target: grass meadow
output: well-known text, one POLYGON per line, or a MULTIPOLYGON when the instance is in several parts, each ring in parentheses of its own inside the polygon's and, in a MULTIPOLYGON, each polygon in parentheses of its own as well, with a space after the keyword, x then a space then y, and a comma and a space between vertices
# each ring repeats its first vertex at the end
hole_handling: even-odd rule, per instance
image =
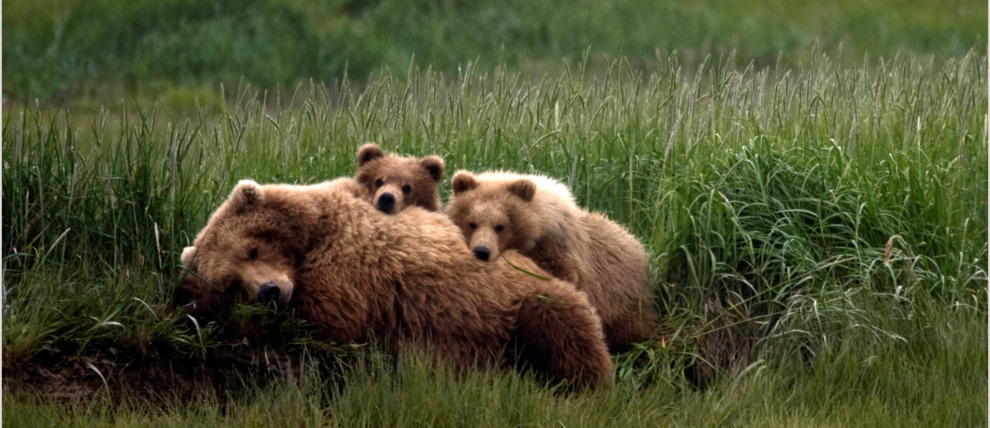
POLYGON ((98 1, 12 0, 3 2, 2 225, 2 422, 9 426, 743 426, 986 426, 988 422, 988 180, 987 3, 972 0, 832 2, 635 0, 534 2, 521 0, 408 2, 391 0, 98 1), (371 344, 329 344, 310 339, 305 323, 289 312, 238 304, 226 320, 201 324, 182 318, 172 297, 183 275, 178 256, 239 179, 306 184, 354 174, 356 149, 368 140, 405 155, 440 154, 448 165, 440 192, 446 200, 454 170, 504 169, 550 175, 569 185, 580 204, 624 224, 648 247, 662 338, 616 355, 615 386, 591 391, 567 392, 514 372, 453 372, 419 353, 382 354, 371 344))
POLYGON ((838 63, 857 65, 867 53, 873 57, 893 58, 898 52, 942 60, 962 56, 978 41, 987 39, 987 2, 974 0, 944 0, 932 3, 897 0, 805 2, 774 0, 713 1, 641 0, 536 2, 524 0, 466 1, 336 0, 309 1, 291 0, 132 0, 126 1, 8 0, 3 3, 3 84, 8 100, 47 99, 79 109, 98 110, 100 103, 138 96, 173 108, 186 108, 197 95, 202 102, 218 102, 216 90, 220 83, 235 87, 242 79, 257 86, 292 88, 301 80, 333 81, 345 73, 359 80, 383 67, 404 71, 412 59, 428 68, 452 74, 471 60, 483 72, 493 72, 500 64, 538 76, 545 71, 558 71, 562 58, 577 64, 586 52, 595 58, 624 58, 638 68, 653 68, 655 50, 680 52, 682 63, 692 71, 709 55, 719 56, 735 50, 733 65, 741 68, 753 61, 759 68, 775 65, 782 56, 786 64, 812 61, 814 44, 828 51, 838 63))
POLYGON ((540 74, 468 65, 452 73, 410 65, 406 71, 377 73, 364 81, 305 84, 284 91, 225 86, 218 104, 177 112, 132 100, 80 114, 39 104, 6 105, 3 114, 3 423, 8 426, 382 426, 409 425, 473 426, 655 426, 660 425, 983 426, 987 425, 987 48, 980 46, 946 59, 901 55, 850 64, 818 50, 789 65, 743 66, 731 55, 704 58, 687 68, 678 54, 657 53, 646 68, 627 60, 582 59, 540 74), (618 355, 615 387, 574 393, 553 389, 523 374, 473 371, 460 377, 416 354, 382 355, 373 346, 315 343, 294 315, 243 305, 220 323, 181 325, 171 297, 182 276, 177 256, 239 179, 307 184, 354 173, 356 148, 369 140, 406 155, 441 154, 448 166, 441 194, 446 199, 453 170, 500 168, 551 175, 569 184, 580 204, 628 226, 648 248, 664 339, 618 355))

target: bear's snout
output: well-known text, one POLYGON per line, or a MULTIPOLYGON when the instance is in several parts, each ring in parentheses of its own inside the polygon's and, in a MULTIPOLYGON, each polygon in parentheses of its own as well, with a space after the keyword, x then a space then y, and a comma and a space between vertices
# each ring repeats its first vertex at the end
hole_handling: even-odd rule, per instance
POLYGON ((485 246, 478 246, 473 250, 476 257, 483 261, 487 261, 491 254, 490 250, 485 246))
POLYGON ((266 304, 273 301, 279 304, 283 304, 286 303, 280 289, 275 282, 271 281, 261 284, 257 297, 261 303, 266 304))
POLYGON ((377 208, 381 211, 387 214, 392 214, 395 206, 396 200, 395 196, 392 194, 387 192, 381 195, 378 200, 377 208))

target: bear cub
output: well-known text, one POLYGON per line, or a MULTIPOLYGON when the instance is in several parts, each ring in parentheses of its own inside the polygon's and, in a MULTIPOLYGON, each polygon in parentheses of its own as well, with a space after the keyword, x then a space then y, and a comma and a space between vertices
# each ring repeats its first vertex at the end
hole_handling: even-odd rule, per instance
POLYGON ((355 179, 365 191, 365 198, 377 209, 387 214, 394 214, 410 206, 418 206, 430 211, 439 211, 441 203, 438 191, 438 185, 443 176, 445 164, 440 157, 431 155, 423 158, 403 157, 384 152, 379 146, 373 143, 367 143, 359 148, 357 158, 358 167, 355 179))
POLYGON ((452 177, 453 193, 445 212, 461 230, 475 256, 481 260, 495 261, 503 251, 513 249, 532 259, 541 268, 587 293, 591 302, 599 312, 610 349, 616 351, 626 348, 630 343, 651 338, 658 323, 653 294, 648 281, 648 257, 641 243, 623 227, 600 214, 589 212, 577 206, 568 188, 558 181, 544 176, 495 171, 477 175, 461 170, 452 177))

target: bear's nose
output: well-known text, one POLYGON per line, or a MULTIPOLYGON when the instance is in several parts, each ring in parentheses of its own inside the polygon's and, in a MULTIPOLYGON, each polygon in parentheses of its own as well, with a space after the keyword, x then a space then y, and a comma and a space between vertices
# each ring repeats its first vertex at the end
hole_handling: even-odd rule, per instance
POLYGON ((282 297, 281 291, 275 282, 270 281, 261 285, 257 297, 260 302, 266 304, 273 301, 280 303, 285 303, 282 297))
POLYGON ((390 193, 383 193, 379 198, 377 206, 379 210, 387 214, 391 214, 395 205, 396 200, 394 195, 390 193))
POLYGON ((474 249, 474 253, 477 258, 483 261, 487 261, 490 256, 490 251, 487 247, 483 246, 479 246, 474 249))

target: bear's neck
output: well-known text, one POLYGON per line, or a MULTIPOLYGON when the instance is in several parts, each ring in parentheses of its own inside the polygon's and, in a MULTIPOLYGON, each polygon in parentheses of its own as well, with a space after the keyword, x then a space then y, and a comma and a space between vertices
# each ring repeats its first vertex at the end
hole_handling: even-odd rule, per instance
POLYGON ((313 238, 303 260, 296 286, 300 304, 305 315, 320 333, 332 340, 342 342, 366 340, 371 331, 382 327, 384 313, 392 293, 382 265, 382 257, 391 250, 382 246, 388 242, 381 237, 382 217, 369 203, 347 195, 331 193, 315 199, 320 209, 317 216, 308 223, 308 234, 313 238), (334 311, 326 308, 340 308, 334 311))

